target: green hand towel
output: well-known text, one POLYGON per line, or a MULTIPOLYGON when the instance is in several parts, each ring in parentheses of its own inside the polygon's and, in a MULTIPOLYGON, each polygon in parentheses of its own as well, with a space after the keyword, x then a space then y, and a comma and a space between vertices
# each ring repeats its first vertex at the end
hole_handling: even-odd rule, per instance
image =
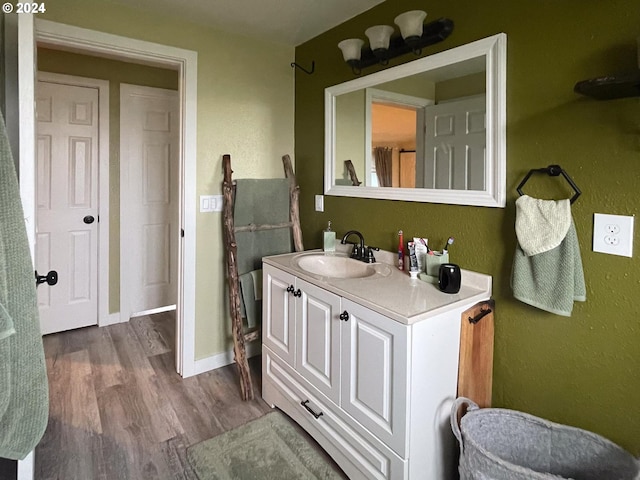
POLYGON ((44 434, 48 418, 48 386, 36 298, 34 271, 31 259, 16 174, 3 119, 0 114, 0 412, 0 457, 22 459, 33 450, 44 434))
POLYGON ((514 297, 523 302, 549 312, 564 316, 571 316, 574 301, 586 301, 586 292, 583 269, 576 230, 572 220, 567 235, 558 247, 532 256, 527 256, 518 243, 514 258, 511 283, 514 297))

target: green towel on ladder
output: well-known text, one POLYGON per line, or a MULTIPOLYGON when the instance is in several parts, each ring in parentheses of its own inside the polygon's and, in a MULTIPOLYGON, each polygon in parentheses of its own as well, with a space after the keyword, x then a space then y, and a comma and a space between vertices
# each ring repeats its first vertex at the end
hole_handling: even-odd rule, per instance
MULTIPOLYGON (((241 315, 245 318, 250 329, 261 325, 262 299, 262 257, 293 252, 293 241, 290 227, 282 227, 277 229, 236 232, 237 260, 241 298, 241 315)), ((236 188, 234 212, 234 221, 235 227, 251 225, 275 225, 289 222, 290 211, 289 198, 289 179, 236 179, 236 188)))
POLYGON ((251 329, 255 328, 261 324, 262 312, 262 268, 239 276, 240 289, 242 297, 240 305, 241 309, 241 316, 246 319, 247 327, 251 329))
POLYGON ((49 404, 47 379, 36 297, 34 271, 31 259, 16 174, 3 119, 0 114, 0 457, 22 459, 33 450, 42 437, 47 425, 49 404))

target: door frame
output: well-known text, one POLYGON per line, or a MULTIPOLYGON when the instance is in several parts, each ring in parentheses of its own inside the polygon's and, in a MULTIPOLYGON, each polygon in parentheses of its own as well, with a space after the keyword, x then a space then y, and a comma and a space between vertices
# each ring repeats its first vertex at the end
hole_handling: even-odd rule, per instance
MULTIPOLYGON (((47 72, 37 71, 37 81, 64 85, 94 88, 98 89, 98 184, 94 187, 98 188, 98 235, 97 268, 96 276, 98 297, 97 302, 96 322, 98 326, 104 326, 119 322, 117 314, 110 315, 109 310, 109 82, 105 80, 47 72)), ((36 136, 38 131, 37 126, 37 112, 36 115, 36 136)), ((36 85, 36 97, 38 90, 36 85)))
MULTIPOLYGON (((375 88, 365 88, 365 184, 369 186, 373 161, 372 132, 372 105, 376 102, 400 107, 404 106, 414 108, 416 112, 417 123, 416 128, 416 157, 420 158, 424 144, 425 131, 424 112, 426 107, 435 104, 434 100, 429 98, 413 96, 375 88)), ((419 168, 417 165, 416 179, 420 178, 419 168)), ((418 181, 415 186, 418 187, 418 181)))
MULTIPOLYGON (((28 61, 24 62, 23 78, 33 77, 35 62, 35 42, 56 48, 117 59, 124 59, 139 63, 176 69, 179 73, 180 118, 179 201, 179 224, 185 236, 179 238, 178 281, 178 297, 176 315, 176 370, 183 377, 188 377, 196 374, 195 353, 196 207, 197 127, 197 52, 40 19, 36 19, 31 40, 25 29, 23 50, 30 50, 24 60, 32 59, 30 67, 28 61)), ((33 249, 35 226, 33 222, 35 215, 34 195, 35 189, 34 161, 35 157, 35 119, 32 111, 30 122, 28 116, 21 117, 21 124, 30 123, 25 129, 21 128, 21 148, 24 133, 25 149, 30 151, 32 155, 21 155, 21 165, 31 163, 24 178, 21 174, 21 197, 32 200, 25 205, 25 216, 33 249)), ((34 89, 28 85, 22 99, 26 111, 29 100, 33 111, 34 89)), ((34 22, 31 17, 24 22, 34 22)))
MULTIPOLYGON (((120 162, 120 232, 129 230, 132 226, 131 218, 125 205, 129 203, 131 189, 122 189, 125 182, 130 161, 124 153, 123 132, 127 126, 128 119, 123 115, 126 98, 129 94, 139 94, 145 91, 147 95, 156 92, 175 92, 175 90, 132 84, 120 83, 120 142, 118 146, 120 162)), ((174 310, 177 306, 170 305, 146 310, 142 312, 132 311, 130 290, 127 280, 130 276, 122 274, 130 272, 130 265, 133 258, 126 251, 127 240, 121 234, 120 239, 120 322, 127 322, 132 314, 147 315, 174 310)), ((176 181, 170 180, 169 190, 174 190, 176 181)), ((175 287, 179 287, 177 281, 175 287)))

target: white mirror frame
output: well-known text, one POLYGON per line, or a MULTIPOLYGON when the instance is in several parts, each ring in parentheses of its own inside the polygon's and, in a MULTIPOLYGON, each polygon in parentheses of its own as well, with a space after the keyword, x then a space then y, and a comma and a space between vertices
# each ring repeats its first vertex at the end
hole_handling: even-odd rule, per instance
POLYGON ((496 35, 359 78, 340 84, 325 89, 325 164, 324 191, 326 195, 438 203, 505 208, 506 199, 506 33, 501 33, 496 35), (479 57, 485 57, 486 65, 486 96, 487 108, 486 115, 487 135, 485 173, 487 187, 485 191, 411 188, 352 186, 335 185, 336 153, 335 141, 336 135, 336 96, 371 87, 403 77, 443 67, 479 57))

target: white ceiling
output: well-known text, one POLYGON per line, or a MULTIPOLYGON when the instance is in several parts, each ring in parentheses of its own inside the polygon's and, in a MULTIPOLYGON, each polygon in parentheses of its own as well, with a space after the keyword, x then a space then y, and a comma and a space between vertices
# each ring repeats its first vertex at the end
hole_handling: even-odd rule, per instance
POLYGON ((108 0, 110 2, 181 18, 196 23, 231 32, 242 32, 266 41, 296 46, 383 2, 385 0, 108 0))

